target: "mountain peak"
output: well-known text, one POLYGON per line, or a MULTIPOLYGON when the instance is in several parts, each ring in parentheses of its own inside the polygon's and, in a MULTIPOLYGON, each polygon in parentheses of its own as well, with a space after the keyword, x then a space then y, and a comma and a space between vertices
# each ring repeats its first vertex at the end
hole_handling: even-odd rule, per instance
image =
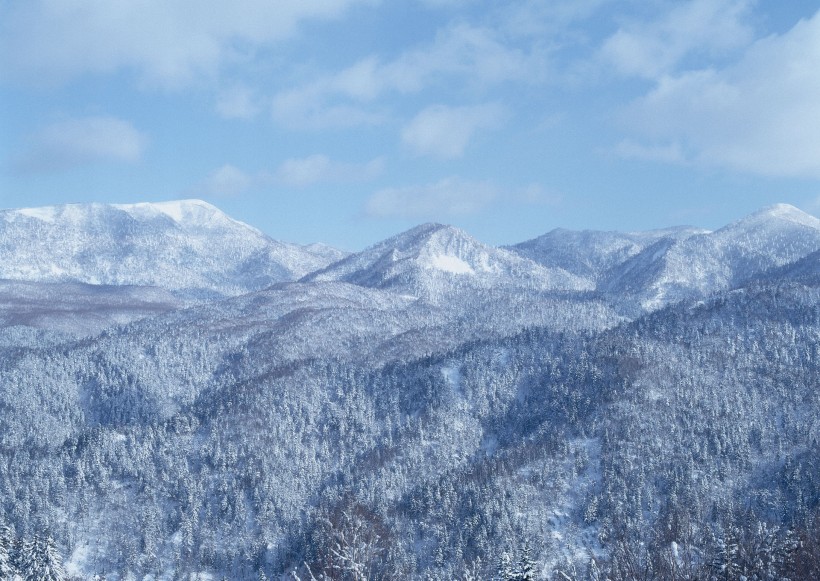
POLYGON ((163 216, 171 219, 180 226, 187 228, 201 228, 205 229, 241 226, 253 231, 255 234, 262 235, 260 231, 246 224, 233 219, 216 207, 202 200, 196 199, 186 199, 160 202, 147 202, 131 204, 112 204, 113 208, 123 211, 135 218, 152 218, 163 216))
POLYGON ((792 205, 784 203, 780 203, 765 207, 725 227, 728 228, 739 225, 756 225, 773 221, 784 221, 805 226, 816 229, 820 229, 820 219, 817 218, 803 211, 792 205))
POLYGON ((253 227, 231 218, 209 203, 199 199, 129 204, 69 204, 0 212, 0 255, 5 256, 0 271, 0 278, 42 282, 80 282, 89 284, 157 286, 179 292, 184 296, 215 296, 233 295, 259 289, 274 283, 295 280, 338 259, 342 255, 327 249, 317 252, 295 245, 274 241, 253 227))
POLYGON ((87 203, 75 203, 7 210, 2 212, 8 217, 21 216, 52 224, 57 222, 68 223, 76 223, 92 220, 110 211, 122 212, 139 221, 150 220, 159 217, 165 217, 184 227, 210 228, 217 226, 235 226, 239 225, 252 230, 257 234, 262 234, 257 230, 229 217, 216 207, 204 201, 195 199, 159 202, 145 202, 129 204, 87 203))

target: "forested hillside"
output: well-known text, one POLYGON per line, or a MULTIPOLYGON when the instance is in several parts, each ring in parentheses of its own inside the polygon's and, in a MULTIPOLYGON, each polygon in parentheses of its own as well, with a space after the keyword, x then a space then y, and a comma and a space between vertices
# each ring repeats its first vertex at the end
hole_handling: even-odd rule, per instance
MULTIPOLYGON (((0 345, 0 578, 87 579, 612 579, 820 579, 820 280, 817 269, 820 221, 780 205, 711 234, 691 228, 626 235, 560 232, 505 250, 484 246, 461 232, 433 225, 416 229, 309 274, 240 295, 208 299, 172 288, 98 293, 107 324, 83 322, 95 312, 94 293, 74 278, 7 282, 0 345), (36 314, 61 288, 73 288, 57 317, 36 314), (680 257, 699 277, 683 274, 680 257), (582 245, 595 242, 586 261, 582 245)), ((219 273, 219 289, 232 288, 219 273)))

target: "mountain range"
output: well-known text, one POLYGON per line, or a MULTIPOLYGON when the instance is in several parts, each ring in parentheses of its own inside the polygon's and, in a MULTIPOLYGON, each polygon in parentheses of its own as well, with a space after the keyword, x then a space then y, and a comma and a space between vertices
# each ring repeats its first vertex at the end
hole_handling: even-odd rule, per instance
POLYGON ((356 252, 278 242, 200 200, 122 205, 84 204, 0 211, 0 523, 0 576, 25 573, 47 544, 70 578, 145 579, 197 578, 480 579, 546 579, 814 579, 820 573, 820 321, 820 220, 786 204, 769 207, 712 232, 686 226, 632 233, 557 230, 505 248, 487 245, 451 225, 423 224, 356 252))

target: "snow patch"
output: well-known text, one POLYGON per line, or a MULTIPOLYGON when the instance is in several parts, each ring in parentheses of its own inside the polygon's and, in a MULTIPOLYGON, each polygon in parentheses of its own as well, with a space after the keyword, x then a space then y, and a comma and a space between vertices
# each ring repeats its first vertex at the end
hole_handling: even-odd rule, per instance
POLYGON ((486 456, 490 457, 494 454, 498 446, 498 440, 495 434, 486 434, 481 443, 481 448, 484 452, 486 456))
POLYGON ((449 255, 436 255, 430 258, 430 263, 433 268, 443 271, 458 274, 475 274, 474 269, 465 261, 455 256, 449 255))
POLYGON ((57 208, 53 206, 46 206, 48 207, 26 208, 17 210, 17 214, 36 219, 46 222, 53 223, 55 220, 57 208))
POLYGON ((462 394, 461 384, 462 380, 461 371, 457 365, 452 365, 441 369, 442 373, 445 379, 452 389, 457 393, 462 394))

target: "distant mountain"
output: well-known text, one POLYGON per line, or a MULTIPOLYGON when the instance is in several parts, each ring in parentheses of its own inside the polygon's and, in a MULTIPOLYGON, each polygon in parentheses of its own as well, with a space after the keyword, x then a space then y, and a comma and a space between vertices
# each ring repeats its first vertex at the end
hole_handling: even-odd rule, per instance
POLYGON ((388 239, 305 277, 303 281, 343 281, 366 287, 388 289, 434 301, 458 289, 482 289, 519 288, 523 289, 580 291, 592 288, 589 282, 562 269, 545 267, 510 251, 483 244, 457 228, 438 224, 424 224, 388 239))
POLYGON ((252 227, 232 219, 210 204, 196 200, 125 205, 105 204, 76 204, 38 208, 0 211, 0 278, 40 282, 78 282, 99 285, 126 285, 157 286, 191 296, 237 295, 262 288, 273 283, 295 280, 342 257, 343 253, 321 246, 306 247, 273 240, 252 227))
POLYGON ((610 231, 595 231, 591 230, 575 231, 558 228, 536 238, 507 248, 546 267, 560 268, 596 283, 610 269, 624 262, 659 240, 666 239, 682 239, 707 231, 688 227, 677 227, 668 229, 625 233, 610 231))
POLYGON ((155 287, 93 285, 73 282, 53 283, 0 280, 0 328, 21 326, 57 332, 72 336, 94 335, 109 327, 126 324, 139 319, 173 310, 182 306, 182 302, 174 297, 169 291, 155 287))
POLYGON ((739 285, 765 270, 790 263, 820 249, 820 220, 790 205, 780 204, 762 210, 713 232, 697 234, 681 239, 664 237, 609 271, 598 288, 614 296, 635 296, 644 308, 653 309, 668 303, 690 298, 698 298, 739 285))

